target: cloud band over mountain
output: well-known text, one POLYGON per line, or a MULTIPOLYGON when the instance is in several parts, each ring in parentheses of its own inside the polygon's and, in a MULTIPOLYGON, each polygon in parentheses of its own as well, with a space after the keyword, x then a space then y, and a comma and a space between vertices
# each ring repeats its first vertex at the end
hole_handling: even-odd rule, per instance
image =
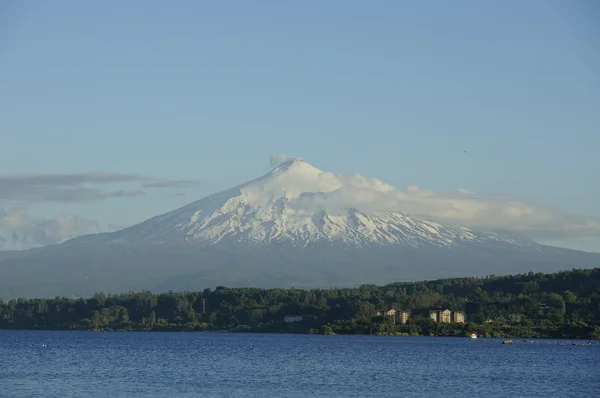
MULTIPOLYGON (((583 237, 600 235, 600 219, 591 217, 563 213, 545 206, 526 203, 506 197, 481 195, 464 191, 447 192, 428 190, 413 186, 402 189, 396 189, 375 179, 365 179, 365 187, 358 189, 345 186, 332 192, 302 195, 295 203, 299 209, 322 207, 334 211, 352 206, 364 211, 375 212, 401 212, 417 218, 433 220, 441 222, 463 225, 471 228, 519 233, 534 239, 583 237), (388 192, 382 192, 374 187, 388 186, 388 192)), ((364 178, 359 176, 338 176, 339 179, 364 178)))
MULTIPOLYGON (((312 211, 319 208, 325 208, 333 212, 352 207, 371 212, 400 212, 418 218, 467 226, 472 228, 513 233, 536 239, 556 239, 592 236, 600 236, 600 218, 564 213, 546 206, 526 203, 515 199, 496 195, 483 195, 462 189, 455 191, 438 191, 423 189, 417 186, 408 186, 402 189, 398 189, 375 178, 367 178, 358 174, 346 175, 322 172, 319 176, 323 184, 340 187, 329 192, 304 193, 299 197, 290 201, 289 206, 295 206, 300 210, 312 211)), ((271 166, 280 164, 296 157, 284 155, 271 156, 271 166)))
POLYGON ((189 180, 166 180, 156 179, 134 174, 125 174, 101 172, 91 172, 87 173, 61 174, 40 174, 0 175, 0 200, 23 202, 89 202, 103 199, 138 196, 147 194, 143 189, 167 188, 183 188, 198 185, 199 181, 189 180), (129 184, 128 189, 113 189, 115 184, 129 184), (142 187, 132 187, 133 184, 142 184, 142 187), (100 186, 113 188, 100 189, 100 186))

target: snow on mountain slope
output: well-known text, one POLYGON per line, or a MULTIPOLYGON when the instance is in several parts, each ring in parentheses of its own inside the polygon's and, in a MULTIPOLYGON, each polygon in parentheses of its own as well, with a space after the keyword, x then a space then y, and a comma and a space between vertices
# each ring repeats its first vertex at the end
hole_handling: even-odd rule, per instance
POLYGON ((341 176, 319 170, 302 159, 292 159, 283 163, 264 176, 231 189, 205 198, 123 230, 107 234, 93 235, 77 238, 71 242, 98 241, 110 243, 168 243, 185 241, 205 245, 227 242, 245 243, 255 245, 274 243, 284 243, 299 246, 326 244, 359 247, 397 245, 416 247, 431 245, 439 247, 451 247, 476 243, 501 243, 510 245, 531 246, 533 242, 503 238, 495 234, 479 233, 467 228, 445 225, 433 221, 417 220, 399 212, 383 211, 387 194, 397 189, 376 179, 369 179, 359 175, 341 176), (377 202, 380 197, 381 208, 375 211, 363 204, 377 202))

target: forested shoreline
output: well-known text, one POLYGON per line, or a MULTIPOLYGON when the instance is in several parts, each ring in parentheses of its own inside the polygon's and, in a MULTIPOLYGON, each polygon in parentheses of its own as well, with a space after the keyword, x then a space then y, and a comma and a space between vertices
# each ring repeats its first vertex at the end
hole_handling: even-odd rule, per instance
POLYGON ((300 290, 296 289, 218 288, 196 292, 160 293, 141 292, 112 295, 96 294, 91 298, 17 299, 0 302, 0 329, 50 330, 209 331, 340 334, 463 336, 475 331, 482 337, 528 337, 600 339, 600 268, 590 269, 576 269, 551 274, 531 273, 508 276, 490 276, 479 278, 457 278, 418 282, 399 282, 384 286, 366 285, 354 288, 300 290), (428 318, 429 310, 464 311, 466 323, 438 323, 428 318), (404 325, 397 318, 376 315, 390 309, 410 311, 408 320, 404 325), (286 316, 302 317, 301 321, 283 322, 286 316))

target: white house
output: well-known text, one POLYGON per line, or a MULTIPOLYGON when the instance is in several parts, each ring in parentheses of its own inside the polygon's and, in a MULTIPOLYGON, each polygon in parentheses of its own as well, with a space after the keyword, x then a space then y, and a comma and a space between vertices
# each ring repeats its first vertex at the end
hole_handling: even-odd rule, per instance
POLYGON ((301 315, 286 315, 283 321, 287 323, 289 323, 298 322, 303 320, 303 316, 301 315))

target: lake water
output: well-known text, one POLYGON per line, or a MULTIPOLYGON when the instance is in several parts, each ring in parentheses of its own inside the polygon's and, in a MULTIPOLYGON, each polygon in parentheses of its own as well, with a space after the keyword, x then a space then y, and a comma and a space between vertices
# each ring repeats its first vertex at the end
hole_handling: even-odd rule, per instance
POLYGON ((600 397, 600 345, 574 346, 567 340, 515 340, 515 345, 502 345, 499 339, 470 340, 466 338, 344 336, 206 333, 177 333, 0 331, 0 397, 334 397, 600 397))

